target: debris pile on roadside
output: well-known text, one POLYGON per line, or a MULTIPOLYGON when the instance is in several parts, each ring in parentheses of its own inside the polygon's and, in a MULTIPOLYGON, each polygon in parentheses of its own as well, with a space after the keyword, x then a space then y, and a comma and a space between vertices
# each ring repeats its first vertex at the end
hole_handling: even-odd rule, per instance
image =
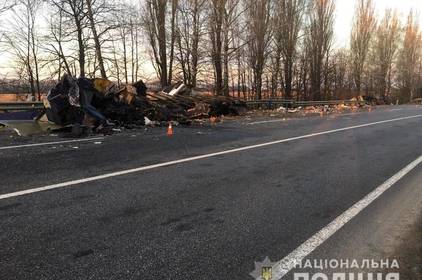
POLYGON ((293 114, 297 113, 299 114, 308 115, 326 113, 328 114, 333 113, 341 113, 347 111, 354 111, 358 110, 360 106, 355 105, 351 105, 339 104, 337 105, 326 105, 308 106, 293 108, 289 108, 281 107, 276 109, 277 112, 285 114, 293 114))
POLYGON ((368 109, 372 106, 366 104, 360 103, 341 103, 334 105, 320 105, 292 107, 287 107, 281 106, 273 110, 251 110, 247 115, 256 116, 285 117, 292 116, 290 117, 311 116, 317 116, 334 114, 349 113, 358 112, 356 111, 364 109, 368 109))
POLYGON ((189 90, 183 83, 167 90, 159 92, 148 92, 145 84, 141 80, 134 84, 120 87, 116 84, 106 79, 94 79, 80 78, 76 79, 68 75, 64 75, 60 82, 49 92, 47 97, 44 101, 45 111, 45 116, 39 117, 61 126, 80 126, 94 128, 100 132, 106 128, 117 127, 131 128, 146 125, 157 125, 172 121, 188 125, 193 119, 208 118, 213 116, 230 115, 238 115, 246 111, 246 103, 233 98, 221 96, 189 96, 189 90))
POLYGON ((359 105, 353 104, 347 105, 343 103, 339 103, 341 104, 333 105, 323 105, 313 106, 299 107, 297 111, 306 115, 313 114, 321 115, 319 114, 337 114, 347 112, 354 112, 358 110, 360 109, 358 108, 366 107, 366 105, 359 105))

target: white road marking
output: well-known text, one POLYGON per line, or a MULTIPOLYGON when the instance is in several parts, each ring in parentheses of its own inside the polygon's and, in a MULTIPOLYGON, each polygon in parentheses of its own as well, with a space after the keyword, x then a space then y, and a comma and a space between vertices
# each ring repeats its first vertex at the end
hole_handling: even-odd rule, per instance
POLYGON ((353 218, 357 215, 407 174, 419 165, 422 161, 422 156, 419 156, 418 158, 409 164, 370 193, 347 210, 326 226, 319 231, 281 260, 273 267, 273 279, 281 279, 307 256, 312 253, 315 249, 327 240, 353 218))
POLYGON ((400 111, 404 109, 401 108, 398 108, 394 109, 389 110, 391 111, 400 111))
POLYGON ((98 137, 94 138, 79 139, 60 141, 52 142, 36 143, 19 145, 11 146, 6 146, 0 147, 0 150, 15 149, 19 148, 32 147, 42 146, 53 145, 70 143, 85 142, 89 141, 102 140, 105 138, 103 137, 98 137))
POLYGON ((100 180, 139 172, 152 169, 174 165, 194 161, 238 152, 260 148, 277 144, 324 135, 345 131, 366 127, 405 120, 418 118, 422 117, 422 113, 421 115, 416 115, 375 122, 358 125, 320 132, 289 138, 269 142, 232 149, 201 155, 166 162, 149 165, 131 169, 108 173, 96 176, 59 183, 36 188, 33 188, 21 191, 0 195, 0 200, 49 190, 67 187, 100 180))

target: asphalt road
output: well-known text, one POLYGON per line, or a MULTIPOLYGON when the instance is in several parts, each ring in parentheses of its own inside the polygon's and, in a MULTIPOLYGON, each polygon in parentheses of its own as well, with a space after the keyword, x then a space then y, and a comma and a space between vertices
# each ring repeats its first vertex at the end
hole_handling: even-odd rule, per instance
MULTIPOLYGON (((4 132, 0 133, 0 279, 253 279, 248 274, 254 270, 254 261, 261 261, 267 256, 273 261, 281 260, 314 234, 421 155, 422 123, 422 108, 418 106, 392 106, 352 114, 282 120, 261 118, 229 120, 215 126, 176 127, 174 137, 167 137, 163 128, 129 131, 98 139, 78 141, 51 136, 17 139, 4 132), (51 143, 33 147, 34 143, 51 143), (56 189, 47 190, 39 189, 52 186, 56 189)), ((415 248, 404 242, 412 239, 421 249, 422 193, 422 166, 417 166, 308 256, 317 259, 346 258, 398 258, 409 280, 422 275, 419 252, 403 252, 415 248)), ((292 270, 285 279, 294 277, 292 270)))

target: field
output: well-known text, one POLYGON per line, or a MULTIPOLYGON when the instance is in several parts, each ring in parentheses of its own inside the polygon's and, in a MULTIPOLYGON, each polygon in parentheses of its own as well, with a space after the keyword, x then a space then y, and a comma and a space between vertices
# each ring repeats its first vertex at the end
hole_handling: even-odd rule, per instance
POLYGON ((0 93, 0 102, 8 102, 23 101, 27 101, 27 95, 25 94, 6 93, 0 93))

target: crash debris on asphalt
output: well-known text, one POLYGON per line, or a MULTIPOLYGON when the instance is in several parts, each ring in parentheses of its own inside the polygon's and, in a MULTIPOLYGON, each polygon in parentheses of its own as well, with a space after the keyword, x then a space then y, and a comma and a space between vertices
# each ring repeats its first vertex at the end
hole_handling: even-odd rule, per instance
POLYGON ((341 103, 333 105, 317 105, 309 106, 289 107, 281 106, 273 110, 261 110, 263 109, 249 111, 246 115, 253 116, 258 116, 281 117, 298 117, 313 116, 330 115, 346 113, 351 113, 356 112, 360 110, 369 110, 373 107, 367 104, 357 102, 355 103, 341 103))
MULTIPOLYGON (((205 119, 227 115, 239 115, 247 111, 245 102, 230 97, 209 95, 192 95, 190 89, 182 83, 177 84, 171 88, 155 92, 149 91, 142 80, 130 85, 119 86, 114 82, 104 79, 75 78, 69 75, 64 75, 55 87, 51 89, 44 100, 44 111, 34 120, 30 131, 20 131, 20 135, 33 134, 37 127, 43 127, 38 131, 42 132, 49 128, 53 129, 64 128, 71 130, 72 134, 79 136, 89 133, 106 133, 117 131, 121 128, 134 128, 142 126, 154 126, 167 125, 170 121, 174 124, 189 124, 198 119, 205 119)), ((13 123, 9 123, 7 125, 16 130, 13 123)))

